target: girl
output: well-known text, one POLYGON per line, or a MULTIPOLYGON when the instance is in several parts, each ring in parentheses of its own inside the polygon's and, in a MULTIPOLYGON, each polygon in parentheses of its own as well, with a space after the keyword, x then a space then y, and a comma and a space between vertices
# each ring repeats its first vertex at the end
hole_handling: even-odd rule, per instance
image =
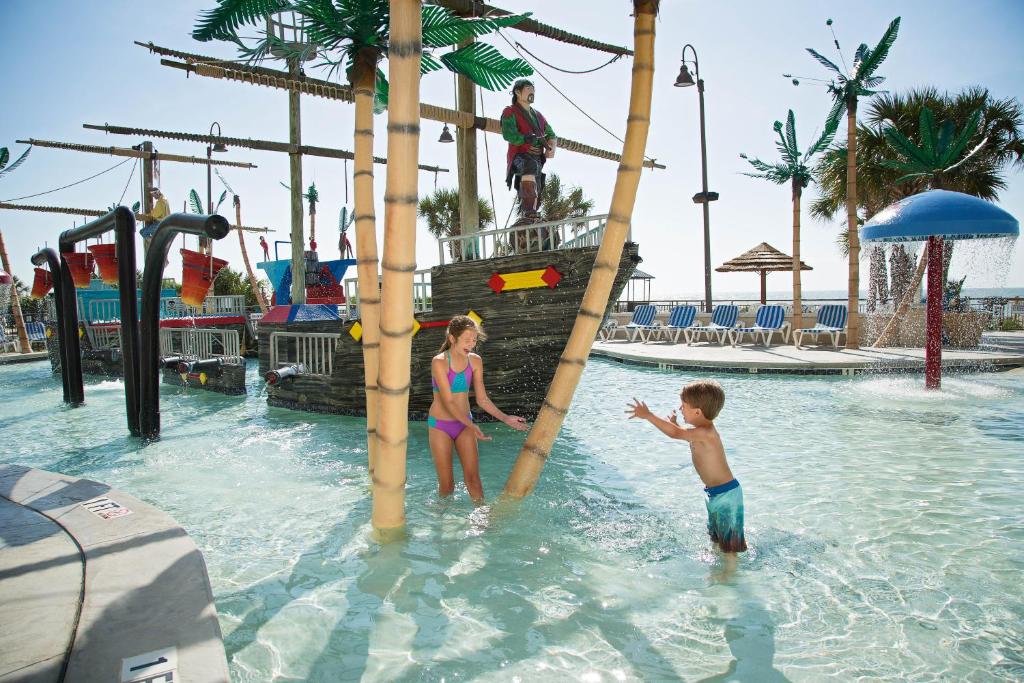
POLYGON ((477 440, 491 440, 475 425, 470 411, 469 390, 471 384, 479 408, 516 430, 525 431, 528 426, 524 418, 505 414, 488 398, 484 385, 482 358, 471 352, 479 339, 486 337, 472 318, 460 315, 453 318, 448 325, 445 341, 438 355, 433 358, 431 368, 434 397, 428 413, 429 442, 439 481, 439 496, 449 496, 454 490, 452 451, 453 444, 460 460, 469 495, 475 503, 483 500, 483 491, 479 475, 477 440))

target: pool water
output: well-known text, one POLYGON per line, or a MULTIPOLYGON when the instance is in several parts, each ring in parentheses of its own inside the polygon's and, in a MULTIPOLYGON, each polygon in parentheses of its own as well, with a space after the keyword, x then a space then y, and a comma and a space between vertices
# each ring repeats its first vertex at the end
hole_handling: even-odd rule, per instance
MULTIPOLYGON (((355 418, 312 415, 267 407, 254 366, 250 366, 250 397, 241 398, 162 387, 162 439, 144 448, 125 435, 121 382, 87 380, 85 406, 71 410, 60 406, 61 387, 45 363, 0 367, 0 437, 6 461, 102 480, 166 510, 185 526, 206 557, 234 681, 823 680, 1003 680, 1024 678, 1024 506, 1024 373, 946 376, 942 392, 926 392, 918 375, 818 378, 721 375, 728 400, 718 422, 734 472, 744 484, 749 550, 729 576, 706 538, 703 495, 685 444, 669 441, 648 424, 625 420, 625 400, 635 394, 664 415, 677 406, 678 389, 695 375, 639 369, 594 359, 584 374, 574 405, 535 493, 519 505, 473 508, 462 486, 451 501, 437 499, 424 422, 414 424, 409 446, 408 539, 382 548, 371 541, 363 422, 355 418)), ((481 474, 490 500, 499 492, 523 438, 504 426, 486 425, 495 442, 482 444, 481 474)))

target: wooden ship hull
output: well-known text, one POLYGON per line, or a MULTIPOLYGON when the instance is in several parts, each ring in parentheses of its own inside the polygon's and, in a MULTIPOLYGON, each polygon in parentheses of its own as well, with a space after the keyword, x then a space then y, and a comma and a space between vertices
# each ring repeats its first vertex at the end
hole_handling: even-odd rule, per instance
MULTIPOLYGON (((425 419, 433 398, 429 364, 443 343, 447 323, 453 316, 476 313, 488 338, 476 348, 483 358, 488 395, 504 410, 533 420, 540 407, 577 316, 597 252, 596 245, 440 265, 431 270, 432 310, 415 315, 419 328, 413 339, 409 419, 425 419), (494 274, 536 273, 534 286, 504 290, 494 274)), ((277 344, 276 367, 299 361, 298 340, 288 339, 288 333, 340 334, 331 359, 330 374, 302 373, 267 386, 268 405, 306 411, 365 416, 365 400, 362 348, 352 331, 356 322, 336 319, 283 322, 261 322, 259 329, 259 358, 261 375, 278 368, 271 368, 271 343, 277 344)), ((608 307, 613 305, 641 260, 635 243, 625 244, 608 307)), ((489 421, 487 414, 473 410, 476 417, 489 421)), ((517 279, 516 288, 524 283, 517 279)))

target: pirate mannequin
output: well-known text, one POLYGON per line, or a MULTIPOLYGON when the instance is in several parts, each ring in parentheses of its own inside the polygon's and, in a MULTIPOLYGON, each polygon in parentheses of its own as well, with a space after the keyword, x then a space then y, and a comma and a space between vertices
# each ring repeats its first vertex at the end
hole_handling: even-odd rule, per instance
POLYGON ((508 143, 506 184, 510 188, 515 186, 518 191, 520 203, 520 213, 525 222, 535 222, 538 217, 539 198, 543 189, 544 176, 542 170, 545 160, 553 156, 558 139, 542 114, 533 107, 534 85, 526 79, 515 82, 512 93, 512 105, 504 109, 501 118, 502 135, 508 143))

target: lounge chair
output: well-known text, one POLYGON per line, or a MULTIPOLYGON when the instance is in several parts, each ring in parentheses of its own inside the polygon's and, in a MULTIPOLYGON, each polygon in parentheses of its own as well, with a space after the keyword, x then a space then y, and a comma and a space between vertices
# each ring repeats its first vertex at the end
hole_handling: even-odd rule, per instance
POLYGON ((699 335, 704 334, 709 344, 713 336, 719 344, 724 343, 727 332, 735 327, 738 314, 738 305, 721 305, 714 308, 710 324, 706 326, 695 326, 690 329, 691 333, 689 342, 698 341, 699 335))
POLYGON ((681 333, 685 339, 689 344, 691 334, 690 330, 694 327, 696 308, 690 304, 672 308, 667 324, 647 331, 644 341, 646 342, 663 338, 670 341, 677 344, 681 333))
POLYGON ((26 323, 26 329, 30 344, 39 343, 46 345, 46 332, 45 325, 39 321, 26 323))
POLYGON ((7 350, 13 353, 18 351, 18 343, 16 339, 10 336, 9 337, 1 324, 0 326, 0 352, 7 350))
POLYGON ((775 332, 782 332, 784 341, 788 341, 789 331, 789 324, 785 319, 785 308, 780 305, 763 305, 758 308, 753 326, 735 328, 727 333, 733 347, 741 341, 744 335, 751 335, 755 340, 760 339, 767 348, 771 346, 771 338, 775 332))
POLYGON ((656 307, 650 304, 638 305, 634 311, 631 321, 624 327, 629 341, 633 342, 645 331, 660 327, 660 323, 655 321, 656 307))
POLYGON ((846 305, 832 304, 821 306, 818 311, 815 327, 795 330, 794 335, 795 345, 797 349, 801 347, 804 335, 813 335, 817 338, 824 334, 829 336, 835 349, 838 350, 839 335, 846 333, 846 326, 848 310, 846 305))
POLYGON ((614 318, 606 318, 602 323, 597 334, 598 338, 603 341, 608 341, 612 340, 620 329, 617 322, 614 318))

